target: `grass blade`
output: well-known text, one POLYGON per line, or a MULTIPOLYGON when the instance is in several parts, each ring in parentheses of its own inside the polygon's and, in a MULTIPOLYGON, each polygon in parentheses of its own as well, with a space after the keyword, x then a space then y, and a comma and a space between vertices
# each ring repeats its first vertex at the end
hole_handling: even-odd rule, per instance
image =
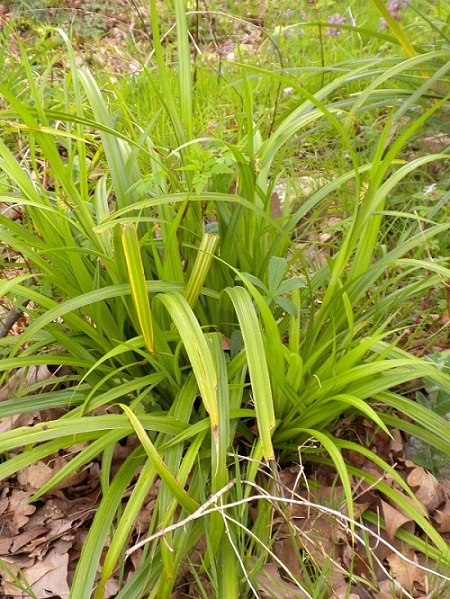
POLYGON ((144 269, 139 242, 135 225, 122 225, 122 240, 131 288, 132 295, 138 318, 140 327, 145 341, 146 346, 150 354, 154 354, 154 341, 153 320, 150 307, 150 303, 147 290, 144 269))
POLYGON ((243 287, 234 287, 225 290, 233 303, 238 319, 243 338, 251 383, 260 438, 265 460, 269 462, 275 458, 274 450, 271 437, 276 424, 269 372, 261 331, 256 312, 248 292, 243 287))

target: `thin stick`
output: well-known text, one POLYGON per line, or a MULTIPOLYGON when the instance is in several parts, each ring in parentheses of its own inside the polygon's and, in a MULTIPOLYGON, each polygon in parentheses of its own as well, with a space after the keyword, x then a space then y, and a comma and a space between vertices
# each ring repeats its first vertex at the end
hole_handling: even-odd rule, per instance
POLYGON ((142 540, 127 550, 125 555, 126 559, 137 550, 143 546, 156 539, 160 538, 177 529, 184 526, 190 522, 202 517, 205 513, 209 513, 217 511, 217 509, 209 510, 207 509, 213 504, 217 504, 218 499, 229 490, 233 487, 236 481, 234 479, 213 495, 199 508, 194 512, 182 520, 161 530, 154 534, 142 540))
MULTIPOLYGON (((215 494, 210 497, 200 508, 183 520, 176 523, 141 541, 129 549, 125 555, 127 558, 139 548, 155 539, 163 537, 170 532, 179 528, 190 522, 199 518, 218 511, 231 520, 233 519, 224 513, 226 509, 243 505, 243 504, 252 502, 258 499, 264 499, 276 505, 283 503, 295 505, 302 505, 314 508, 324 513, 334 516, 338 519, 348 524, 352 524, 376 539, 380 543, 386 546, 394 553, 409 564, 423 571, 450 582, 450 578, 432 569, 415 562, 403 554, 392 545, 374 532, 368 527, 359 522, 353 520, 339 511, 320 505, 314 503, 304 499, 295 500, 290 498, 275 496, 268 493, 260 486, 250 481, 241 481, 257 490, 261 494, 258 496, 253 496, 225 504, 217 505, 218 499, 232 487, 237 481, 233 480, 215 494), (214 507, 210 508, 213 503, 214 507)), ((249 530, 250 536, 255 536, 249 530)))
POLYGON ((23 304, 21 308, 14 308, 8 311, 5 317, 0 320, 0 338, 5 338, 15 323, 20 319, 23 314, 23 310, 26 306, 28 302, 23 304))

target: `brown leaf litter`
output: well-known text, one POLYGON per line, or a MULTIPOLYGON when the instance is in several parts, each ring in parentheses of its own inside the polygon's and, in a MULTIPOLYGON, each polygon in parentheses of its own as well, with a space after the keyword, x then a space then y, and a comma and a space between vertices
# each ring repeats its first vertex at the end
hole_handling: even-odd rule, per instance
MULTIPOLYGON (((354 599, 388 599, 410 597, 421 599, 431 598, 430 592, 448 583, 448 579, 439 579, 439 566, 428 556, 406 542, 405 532, 422 539, 422 532, 408 514, 372 486, 353 476, 355 523, 354 533, 346 516, 344 488, 334 483, 335 472, 321 465, 315 474, 314 484, 310 481, 307 488, 299 484, 300 467, 292 467, 281 471, 280 478, 284 497, 289 499, 286 504, 280 499, 278 512, 273 521, 275 540, 273 547, 274 556, 293 573, 296 579, 306 584, 310 572, 315 571, 324 573, 322 582, 328 589, 327 599, 350 597, 354 599)), ((427 470, 402 457, 400 450, 400 433, 396 430, 391 447, 388 443, 385 454, 391 452, 390 463, 395 458, 398 470, 414 492, 415 498, 414 504, 445 538, 450 539, 450 480, 439 481, 427 470)), ((280 578, 287 584, 289 578, 275 560, 264 567, 258 580, 263 597, 275 597, 267 593, 280 578)), ((400 491, 399 485, 379 467, 358 455, 349 453, 346 457, 347 463, 360 469, 400 491)), ((306 596, 289 580, 290 588, 282 597, 293 598, 306 596)), ((404 492, 405 501, 414 502, 404 492)))

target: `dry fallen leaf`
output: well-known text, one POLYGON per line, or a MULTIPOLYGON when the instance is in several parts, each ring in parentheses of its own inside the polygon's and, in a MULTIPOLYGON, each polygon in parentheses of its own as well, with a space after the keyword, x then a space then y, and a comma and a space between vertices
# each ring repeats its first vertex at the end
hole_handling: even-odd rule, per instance
POLYGON ((403 527, 413 532, 415 527, 415 524, 411 517, 399 511, 386 502, 381 499, 381 504, 385 520, 388 539, 393 542, 398 529, 403 527))
POLYGON ((8 512, 4 514, 5 519, 3 525, 8 528, 11 536, 17 535, 22 527, 28 522, 31 515, 36 511, 36 507, 27 503, 30 497, 30 493, 16 489, 13 489, 10 496, 10 504, 8 512))
POLYGON ((0 562, 0 576, 1 580, 0 587, 0 597, 11 597, 23 599, 28 599, 30 598, 29 594, 25 594, 14 581, 23 570, 33 565, 35 560, 33 558, 18 556, 13 556, 15 557, 3 558, 0 562))
POLYGON ((28 412, 21 414, 17 414, 8 418, 4 418, 0 420, 0 434, 5 433, 11 430, 19 428, 25 426, 30 426, 37 420, 39 416, 39 412, 28 412))
POLYGON ((40 599, 54 595, 61 597, 61 599, 67 599, 69 596, 69 587, 67 581, 69 554, 68 554, 71 544, 63 541, 57 541, 42 560, 36 560, 33 566, 24 570, 24 574, 34 593, 40 599))
POLYGON ((35 490, 40 488, 49 481, 53 474, 52 469, 42 461, 38 461, 24 468, 17 473, 17 480, 20 486, 31 490, 35 490))
MULTIPOLYGON (((396 588, 394 582, 391 580, 387 579, 382 581, 378 585, 378 591, 375 595, 376 599, 394 599, 400 596, 396 592, 396 588)), ((402 591, 398 589, 400 592, 402 591)))
POLYGON ((259 589, 261 599, 273 599, 276 597, 283 597, 283 599, 304 599, 309 596, 298 586, 285 580, 285 577, 281 576, 279 567, 274 563, 266 563, 258 573, 256 577, 257 588, 259 589))
POLYGON ((407 549, 404 556, 408 557, 409 561, 395 553, 391 554, 387 559, 390 570, 390 574, 402 587, 402 588, 408 592, 413 592, 417 583, 423 583, 425 576, 424 571, 417 566, 418 560, 415 552, 411 549, 407 549))
POLYGON ((445 500, 445 495, 441 483, 437 480, 435 476, 423 468, 418 466, 413 468, 407 477, 407 481, 410 486, 415 492, 416 497, 421 504, 427 509, 428 513, 431 513, 437 509, 445 500))
POLYGON ((11 376, 6 385, 0 388, 0 401, 11 399, 19 393, 23 393, 27 388, 35 384, 48 380, 53 377, 53 374, 49 368, 45 365, 38 365, 34 366, 20 368, 11 376))
POLYGON ((26 529, 24 532, 14 537, 10 546, 8 553, 15 555, 22 552, 30 553, 37 545, 43 543, 42 539, 49 530, 44 526, 35 526, 26 529))
POLYGON ((438 529, 440 533, 446 533, 450 532, 450 499, 447 498, 445 505, 441 509, 436 511, 433 515, 434 519, 438 525, 438 529))
POLYGON ((346 584, 345 587, 341 587, 340 589, 336 589, 333 593, 333 598, 340 599, 361 599, 359 594, 354 593, 348 594, 348 584, 346 584))
POLYGON ((390 449, 392 453, 397 454, 404 453, 404 442, 401 434, 399 430, 394 428, 391 432, 392 436, 389 443, 390 445, 390 449))

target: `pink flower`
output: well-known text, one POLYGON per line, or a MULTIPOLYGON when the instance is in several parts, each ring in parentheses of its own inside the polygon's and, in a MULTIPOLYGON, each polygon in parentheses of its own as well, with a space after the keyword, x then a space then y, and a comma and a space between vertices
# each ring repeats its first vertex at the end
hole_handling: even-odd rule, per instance
MULTIPOLYGON (((345 23, 345 18, 343 17, 338 13, 337 14, 329 16, 327 20, 328 23, 332 25, 341 25, 345 23)), ((332 36, 337 36, 343 33, 343 30, 339 28, 335 27, 328 27, 326 33, 327 35, 332 36)))
MULTIPOLYGON (((387 8, 390 14, 396 21, 400 21, 401 16, 400 11, 407 7, 407 2, 403 0, 391 0, 391 1, 387 8)), ((388 27, 386 20, 383 18, 380 19, 380 24, 383 29, 387 29, 388 27)))

